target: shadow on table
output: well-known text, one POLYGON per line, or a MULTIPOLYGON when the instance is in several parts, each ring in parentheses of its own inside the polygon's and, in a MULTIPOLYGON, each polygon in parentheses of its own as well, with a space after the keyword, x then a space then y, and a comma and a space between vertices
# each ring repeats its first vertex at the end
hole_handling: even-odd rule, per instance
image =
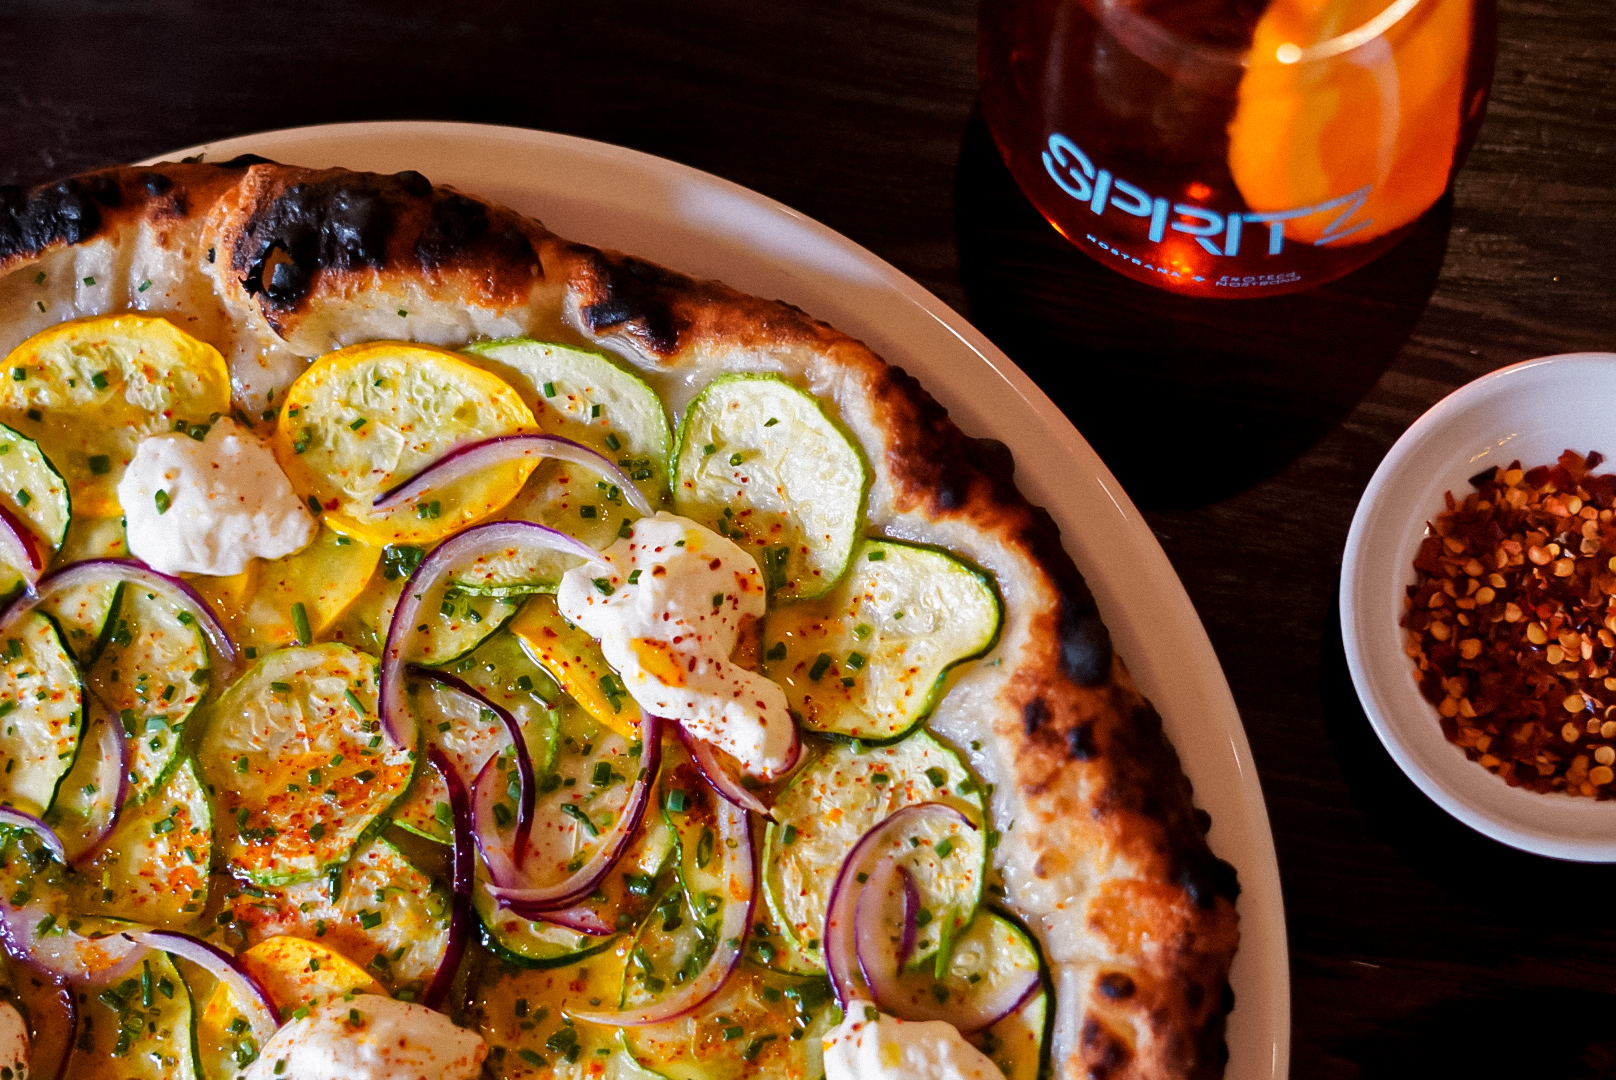
MULTIPOLYGON (((1338 607, 1333 603, 1324 629, 1320 680, 1327 730, 1337 762, 1375 834, 1419 874, 1468 904, 1487 909, 1502 921, 1524 927, 1561 925, 1581 912, 1604 911, 1616 885, 1616 866, 1567 862, 1526 853, 1487 838, 1452 817, 1425 796, 1397 766, 1375 734, 1359 702, 1344 657, 1338 607)), ((1616 1076, 1616 1014, 1610 994, 1566 987, 1524 986, 1505 997, 1464 996, 1442 1001, 1384 1023, 1374 1033, 1333 1049, 1359 1065, 1363 1077, 1388 1078, 1446 1076, 1579 1080, 1616 1076), (1526 1032, 1554 1033, 1533 1038, 1526 1032)))
POLYGON ((1373 263, 1339 281, 1305 294, 1253 300, 1211 300, 1180 297, 1133 281, 1090 259, 1051 228, 1021 193, 999 156, 978 110, 967 128, 956 173, 956 227, 962 278, 972 321, 1028 373, 1068 415, 1118 476, 1137 504, 1160 508, 1206 505, 1245 489, 1283 469, 1348 414, 1395 358, 1430 298, 1446 251, 1451 202, 1445 198, 1423 217, 1408 238, 1373 263))

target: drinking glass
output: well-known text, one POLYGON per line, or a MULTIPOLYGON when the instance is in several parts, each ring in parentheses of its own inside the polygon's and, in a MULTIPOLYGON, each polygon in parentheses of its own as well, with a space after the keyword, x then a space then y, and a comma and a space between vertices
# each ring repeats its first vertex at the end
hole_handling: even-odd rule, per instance
POLYGON ((1495 0, 982 0, 979 43, 982 104, 988 127, 1019 186, 1054 227, 1091 257, 1135 279, 1178 293, 1212 297, 1252 297, 1307 289, 1346 274, 1394 245, 1442 194, 1462 162, 1484 113, 1495 51, 1495 0))

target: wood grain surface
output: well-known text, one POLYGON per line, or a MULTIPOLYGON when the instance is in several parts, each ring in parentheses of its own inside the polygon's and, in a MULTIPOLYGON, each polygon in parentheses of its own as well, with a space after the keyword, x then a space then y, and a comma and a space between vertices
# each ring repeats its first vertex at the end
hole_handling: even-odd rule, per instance
POLYGON ((1317 293, 1257 302, 1182 301, 1114 276, 1066 245, 1022 199, 992 150, 975 111, 975 4, 953 0, 476 2, 203 3, 199 0, 0 0, 0 183, 31 183, 251 130, 360 119, 458 119, 545 128, 627 145, 713 172, 783 201, 870 247, 967 314, 1046 387, 1122 477, 1175 563, 1218 649, 1250 734, 1278 844, 1292 950, 1295 1077, 1616 1077, 1616 870, 1524 856, 1480 837, 1439 812, 1396 770, 1367 725, 1345 672, 1334 600, 1342 544, 1359 494, 1382 455, 1419 413, 1457 386, 1503 364, 1560 351, 1616 349, 1616 18, 1608 0, 1501 0, 1497 70, 1489 115, 1457 186, 1408 240, 1378 262, 1317 293))

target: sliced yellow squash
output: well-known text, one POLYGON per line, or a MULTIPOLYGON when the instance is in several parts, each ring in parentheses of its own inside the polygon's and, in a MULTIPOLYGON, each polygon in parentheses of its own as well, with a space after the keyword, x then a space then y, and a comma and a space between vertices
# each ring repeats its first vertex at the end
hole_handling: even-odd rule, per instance
POLYGON ((454 448, 499 435, 536 429, 533 415, 510 384, 447 351, 411 343, 381 342, 353 346, 322 356, 287 390, 274 440, 275 454, 299 495, 316 499, 326 511, 326 523, 339 532, 376 545, 432 543, 500 510, 515 495, 538 462, 525 460, 495 466, 385 513, 372 510, 373 498, 415 475, 454 448))
POLYGON ((272 561, 255 560, 243 574, 222 578, 197 578, 191 582, 207 598, 238 645, 251 645, 261 651, 318 640, 365 590, 381 557, 381 549, 324 528, 312 543, 294 554, 272 561))
POLYGON ((606 662, 596 641, 588 634, 567 622, 558 611, 553 595, 533 596, 510 624, 510 630, 521 642, 528 655, 556 681, 566 693, 597 721, 628 740, 636 739, 641 719, 640 710, 606 662))
POLYGON ((69 486, 74 513, 95 517, 116 517, 120 511, 115 487, 141 438, 184 425, 205 424, 229 409, 230 383, 226 363, 216 348, 188 335, 163 319, 136 314, 68 321, 34 335, 12 351, 0 367, 0 421, 36 442, 69 486))

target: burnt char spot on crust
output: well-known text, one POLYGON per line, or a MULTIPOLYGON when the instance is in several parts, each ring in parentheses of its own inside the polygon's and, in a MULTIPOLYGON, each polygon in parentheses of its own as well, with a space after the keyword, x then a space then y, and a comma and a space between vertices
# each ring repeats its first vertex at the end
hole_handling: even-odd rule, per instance
POLYGON ((1050 711, 1046 701, 1041 698, 1036 698, 1025 703, 1022 708, 1022 716, 1024 727, 1029 736, 1036 734, 1043 725, 1050 717, 1050 711))
POLYGON ((487 253, 500 262, 516 262, 534 259, 534 254, 529 239, 513 226, 494 231, 486 204, 452 191, 434 191, 419 173, 400 174, 395 177, 409 194, 418 194, 422 183, 432 198, 430 221, 414 245, 415 256, 424 269, 437 270, 467 254, 473 247, 489 249, 487 253))
POLYGON ((121 201, 121 193, 115 178, 109 175, 89 175, 27 190, 14 186, 0 186, 0 263, 19 257, 34 257, 56 243, 77 244, 89 239, 101 227, 102 208, 117 206, 121 201))
POLYGON ((148 172, 138 176, 138 181, 148 195, 155 197, 166 194, 174 186, 171 178, 161 172, 148 172))
POLYGON ((1126 1043, 1092 1016, 1086 1016, 1081 1031, 1081 1048, 1083 1060, 1091 1080, 1104 1080, 1123 1067, 1132 1059, 1132 1053, 1126 1043))
POLYGON ((588 300, 580 305, 579 314, 584 327, 592 334, 602 334, 617 328, 624 328, 648 351, 657 356, 671 356, 678 352, 683 327, 670 294, 676 290, 688 292, 688 280, 661 267, 630 257, 591 251, 587 257, 593 286, 588 300))
POLYGON ((1098 749, 1094 737, 1094 725, 1092 721, 1084 721, 1073 726, 1067 733, 1067 742, 1070 755, 1074 760, 1087 762, 1098 756, 1098 749))
POLYGON ((254 165, 277 164, 271 159, 252 153, 242 153, 233 158, 223 162, 217 163, 221 168, 246 168, 254 165))
POLYGON ((1107 998, 1114 1000, 1124 1000, 1134 995, 1136 987, 1133 979, 1124 973, 1116 972, 1109 972, 1104 974, 1098 979, 1096 986, 1099 992, 1107 998))
POLYGON ((248 295, 262 294, 273 309, 290 310, 308 293, 314 274, 323 269, 379 268, 383 263, 387 238, 393 226, 392 208, 375 178, 365 174, 348 174, 294 184, 252 215, 244 228, 242 241, 233 249, 232 266, 248 295))

